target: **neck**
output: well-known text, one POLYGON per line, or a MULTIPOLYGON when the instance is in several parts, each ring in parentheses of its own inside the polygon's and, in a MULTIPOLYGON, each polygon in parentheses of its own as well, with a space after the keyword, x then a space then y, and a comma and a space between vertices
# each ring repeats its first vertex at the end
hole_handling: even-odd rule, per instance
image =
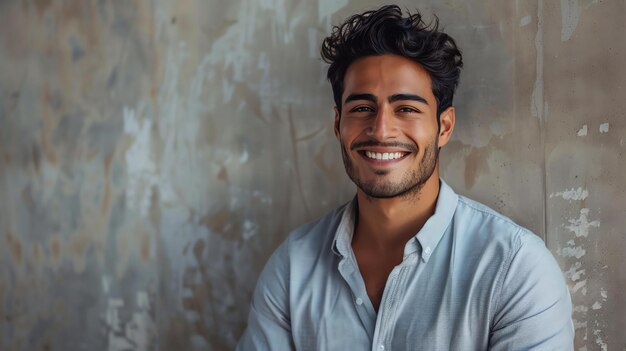
POLYGON ((354 239, 372 246, 372 248, 383 251, 403 248, 408 240, 415 236, 434 212, 440 188, 437 169, 417 193, 387 199, 371 198, 359 189, 357 193, 358 209, 358 218, 356 226, 354 239))

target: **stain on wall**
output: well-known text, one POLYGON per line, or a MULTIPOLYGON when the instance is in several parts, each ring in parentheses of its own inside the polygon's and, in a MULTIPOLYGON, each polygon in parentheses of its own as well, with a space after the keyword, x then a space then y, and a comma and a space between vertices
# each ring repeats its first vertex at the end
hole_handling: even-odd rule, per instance
MULTIPOLYGON (((0 350, 232 350, 245 325, 251 292, 265 260, 291 230, 351 198, 355 190, 346 176, 332 128, 332 98, 318 46, 334 25, 349 15, 384 3, 371 0, 315 1, 259 0, 167 2, 35 1, 0 1, 0 319, 0 350)), ((492 206, 540 235, 559 261, 573 298, 577 350, 626 349, 626 272, 624 264, 625 229, 624 94, 624 3, 589 0, 475 1, 400 1, 401 6, 435 14, 463 49, 465 66, 455 103, 458 119, 454 139, 441 153, 442 175, 457 191, 492 206)))

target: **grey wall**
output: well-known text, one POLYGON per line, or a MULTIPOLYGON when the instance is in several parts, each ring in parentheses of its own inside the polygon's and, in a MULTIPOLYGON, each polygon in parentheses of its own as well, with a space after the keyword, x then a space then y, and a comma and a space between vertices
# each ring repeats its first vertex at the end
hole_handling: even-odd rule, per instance
MULTIPOLYGON (((314 1, 272 0, 111 2, 103 1, 4 1, 0 1, 0 350, 231 350, 244 327, 251 290, 267 257, 291 229, 322 214, 351 197, 355 190, 345 175, 333 130, 330 86, 324 80, 325 66, 318 57, 319 43, 333 25, 353 12, 378 6, 379 1, 318 0, 314 1)), ((492 206, 543 237, 561 265, 573 297, 577 350, 626 350, 626 219, 624 85, 626 81, 625 2, 580 0, 434 1, 401 1, 403 6, 437 14, 463 50, 466 63, 456 100, 458 121, 454 139, 441 156, 442 175, 457 191, 492 206)))

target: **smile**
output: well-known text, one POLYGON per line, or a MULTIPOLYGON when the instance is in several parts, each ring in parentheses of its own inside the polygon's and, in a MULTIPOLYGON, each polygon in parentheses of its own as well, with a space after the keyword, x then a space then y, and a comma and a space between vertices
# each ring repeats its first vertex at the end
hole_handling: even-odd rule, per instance
POLYGON ((389 160, 395 160, 400 159, 407 155, 409 153, 407 152, 380 152, 368 151, 364 151, 363 154, 366 157, 373 160, 380 160, 384 161, 389 160))

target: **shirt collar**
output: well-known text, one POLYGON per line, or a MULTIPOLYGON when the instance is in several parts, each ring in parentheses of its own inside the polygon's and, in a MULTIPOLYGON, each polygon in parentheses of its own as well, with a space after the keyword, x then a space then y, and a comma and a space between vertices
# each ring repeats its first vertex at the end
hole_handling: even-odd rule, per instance
POLYGON ((357 197, 355 196, 344 208, 340 221, 335 234, 332 248, 335 253, 345 258, 353 255, 351 244, 355 223, 357 203, 357 197))
MULTIPOLYGON (((418 250, 421 250, 421 258, 424 262, 428 262, 440 240, 443 236, 451 221, 457 206, 458 200, 458 195, 440 178, 440 189, 434 214, 429 218, 419 232, 414 236, 414 240, 410 240, 406 245, 404 253, 405 257, 409 254, 418 250)), ((335 234, 332 248, 335 253, 345 258, 353 256, 351 244, 355 224, 357 201, 356 195, 345 207, 335 234)))
POLYGON ((420 244, 421 250, 421 257, 424 262, 428 262, 436 247, 440 241, 453 218, 458 202, 458 195, 444 181, 440 179, 440 187, 439 194, 434 214, 428 220, 414 238, 420 244))

